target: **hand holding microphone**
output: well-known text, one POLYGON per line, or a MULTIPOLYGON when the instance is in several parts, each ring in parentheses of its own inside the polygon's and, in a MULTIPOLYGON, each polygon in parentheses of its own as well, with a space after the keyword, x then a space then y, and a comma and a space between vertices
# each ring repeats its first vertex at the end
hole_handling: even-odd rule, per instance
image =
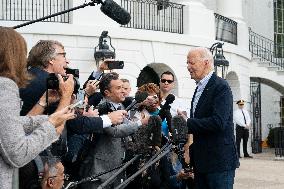
POLYGON ((143 126, 147 126, 149 121, 150 116, 148 115, 143 115, 145 116, 141 117, 141 122, 143 126))
POLYGON ((127 106, 125 110, 128 111, 132 109, 135 105, 142 102, 148 97, 148 93, 146 92, 137 92, 135 96, 135 98, 131 103, 131 104, 127 106))
POLYGON ((126 117, 127 113, 125 110, 116 110, 118 111, 114 111, 108 114, 109 119, 110 117, 111 122, 113 125, 117 125, 123 122, 124 118, 126 117))
POLYGON ((177 109, 177 114, 183 118, 185 120, 189 119, 188 118, 186 114, 186 112, 182 111, 181 110, 177 109))

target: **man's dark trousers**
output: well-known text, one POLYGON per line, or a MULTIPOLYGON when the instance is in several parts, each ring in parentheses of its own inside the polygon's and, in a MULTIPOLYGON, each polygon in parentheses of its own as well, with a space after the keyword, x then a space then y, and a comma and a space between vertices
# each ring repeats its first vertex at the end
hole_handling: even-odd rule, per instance
POLYGON ((195 185, 196 189, 217 189, 216 186, 218 186, 218 189, 233 189, 234 180, 235 174, 235 170, 230 170, 221 172, 205 173, 195 173, 197 180, 195 180, 195 185))
POLYGON ((243 148, 244 156, 249 156, 248 152, 247 151, 247 144, 249 136, 249 130, 244 127, 237 125, 236 126, 236 141, 238 153, 238 154, 240 158, 240 147, 241 139, 243 139, 243 148))

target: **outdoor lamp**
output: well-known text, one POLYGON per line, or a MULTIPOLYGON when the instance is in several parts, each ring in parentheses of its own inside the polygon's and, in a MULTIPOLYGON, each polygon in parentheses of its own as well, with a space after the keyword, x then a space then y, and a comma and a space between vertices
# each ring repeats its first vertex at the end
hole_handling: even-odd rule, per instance
POLYGON ((224 43, 216 42, 218 43, 214 43, 211 47, 210 50, 213 56, 214 62, 214 69, 216 74, 224 79, 226 77, 229 65, 229 61, 226 60, 223 54, 223 50, 222 45, 223 47, 224 43))
POLYGON ((112 37, 108 36, 108 31, 103 31, 101 34, 100 38, 99 36, 99 44, 95 47, 94 52, 94 57, 96 61, 97 62, 98 62, 103 59, 114 59, 115 57, 115 49, 112 45, 111 42, 111 38, 112 37), (111 51, 109 48, 110 46, 112 49, 111 51), (109 46, 108 44, 109 41, 109 46))

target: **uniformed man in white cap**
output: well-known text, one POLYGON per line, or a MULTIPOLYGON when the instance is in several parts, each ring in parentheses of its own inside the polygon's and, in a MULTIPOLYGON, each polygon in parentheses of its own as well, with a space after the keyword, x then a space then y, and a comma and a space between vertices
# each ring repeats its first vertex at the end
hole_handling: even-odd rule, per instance
POLYGON ((249 136, 249 130, 251 123, 251 121, 249 113, 244 107, 244 100, 238 100, 236 104, 238 105, 238 109, 234 111, 234 121, 236 124, 236 141, 238 153, 238 154, 241 159, 240 152, 240 147, 241 139, 243 139, 243 151, 244 157, 248 158, 252 158, 253 157, 249 155, 247 151, 247 144, 249 136))

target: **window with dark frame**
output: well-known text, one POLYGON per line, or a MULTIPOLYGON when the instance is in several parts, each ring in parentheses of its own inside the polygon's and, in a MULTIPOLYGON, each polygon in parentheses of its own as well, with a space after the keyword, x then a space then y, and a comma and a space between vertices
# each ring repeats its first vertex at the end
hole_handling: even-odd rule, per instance
POLYGON ((280 58, 284 58, 284 0, 274 0, 274 35, 275 53, 275 57, 280 58))
POLYGON ((284 126, 284 96, 281 96, 280 99, 280 126, 284 126))

